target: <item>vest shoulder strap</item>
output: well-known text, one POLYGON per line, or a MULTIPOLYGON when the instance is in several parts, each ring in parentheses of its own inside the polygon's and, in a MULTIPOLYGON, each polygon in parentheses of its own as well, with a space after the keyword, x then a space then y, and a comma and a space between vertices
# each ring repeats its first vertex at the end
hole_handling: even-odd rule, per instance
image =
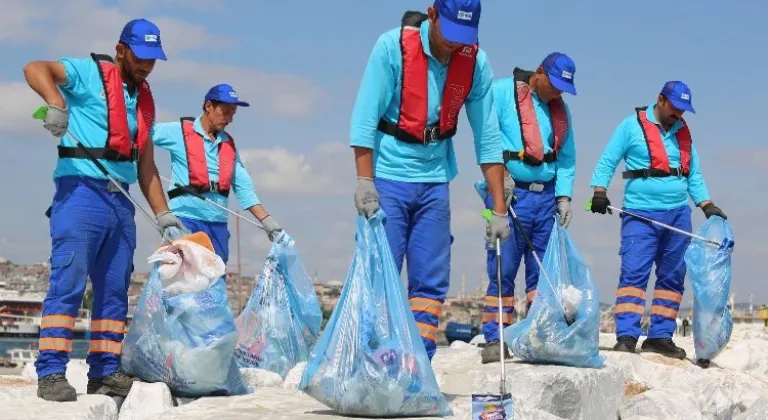
POLYGON ((91 53, 90 55, 94 61, 98 62, 105 61, 103 62, 108 62, 112 64, 114 64, 114 59, 110 55, 104 54, 91 53))
POLYGON ((426 19, 427 21, 428 16, 422 12, 418 11, 409 11, 411 10, 405 12, 401 20, 401 25, 408 27, 419 27, 426 19))

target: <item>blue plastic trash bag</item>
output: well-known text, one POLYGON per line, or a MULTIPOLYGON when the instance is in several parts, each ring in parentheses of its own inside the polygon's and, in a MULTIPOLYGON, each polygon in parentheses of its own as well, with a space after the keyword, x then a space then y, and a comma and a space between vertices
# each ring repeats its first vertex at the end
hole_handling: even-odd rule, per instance
POLYGON ((283 377, 299 362, 307 360, 310 350, 318 338, 322 320, 322 313, 312 280, 306 272, 297 253, 294 240, 284 231, 279 238, 274 242, 263 267, 257 283, 245 308, 236 319, 239 337, 235 352, 236 358, 241 367, 258 368, 273 371, 283 377))
POLYGON ((147 382, 165 382, 174 395, 186 397, 217 395, 238 395, 252 392, 251 388, 245 384, 233 354, 238 335, 233 314, 229 305, 224 275, 225 267, 223 261, 213 252, 194 243, 185 242, 183 238, 174 241, 174 246, 161 247, 150 259, 154 266, 138 302, 132 322, 124 340, 121 361, 121 369, 147 382))
POLYGON ((725 245, 720 247, 695 239, 691 241, 684 258, 694 295, 693 320, 693 333, 696 357, 700 360, 710 360, 717 356, 729 342, 733 327, 732 318, 727 306, 730 293, 731 275, 731 255, 733 251, 733 233, 726 220, 718 216, 711 216, 696 232, 700 236, 725 245))
POLYGON ((499 394, 472 395, 472 409, 471 420, 514 420, 514 406, 511 394, 507 393, 502 398, 499 394))
POLYGON ((598 295, 587 266, 578 252, 568 233, 559 223, 555 221, 542 264, 546 272, 540 272, 537 289, 537 294, 526 318, 504 329, 504 340, 512 353, 524 361, 559 364, 577 367, 602 368, 605 357, 600 355, 598 349, 600 316, 598 295))
POLYGON ((411 310, 383 228, 385 214, 380 210, 367 221, 362 215, 357 217, 356 251, 339 300, 318 342, 312 350, 299 387, 304 392, 341 414, 374 417, 401 416, 445 416, 453 414, 439 389, 411 310))

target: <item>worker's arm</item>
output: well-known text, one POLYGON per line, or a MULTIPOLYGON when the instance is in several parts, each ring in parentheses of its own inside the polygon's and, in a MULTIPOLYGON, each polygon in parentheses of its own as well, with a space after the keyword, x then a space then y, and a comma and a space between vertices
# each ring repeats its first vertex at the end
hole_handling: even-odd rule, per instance
POLYGON ((61 108, 66 108, 66 103, 58 87, 73 89, 81 84, 79 76, 74 66, 70 65, 69 71, 62 62, 54 61, 42 61, 38 60, 29 62, 24 66, 23 71, 26 80, 30 88, 34 90, 46 103, 46 104, 61 108), (67 77, 71 74, 76 77, 67 77))
POLYGON ((138 163, 138 182, 141 190, 152 210, 155 215, 168 211, 168 206, 156 165, 154 159, 154 144, 150 135, 147 141, 144 152, 138 163))
POLYGON ((573 187, 575 180, 576 154, 573 123, 569 107, 565 104, 568 122, 568 130, 560 150, 557 155, 557 162, 555 190, 556 197, 566 197, 571 199, 573 194, 573 187))
POLYGON ((604 150, 594 170, 590 185, 596 191, 601 191, 605 192, 608 188, 612 178, 619 163, 625 155, 628 144, 628 140, 631 128, 631 120, 624 120, 615 130, 612 136, 604 150))
POLYGON ((232 185, 236 197, 242 209, 250 211, 259 221, 268 215, 261 204, 256 192, 254 183, 248 172, 245 168, 240 158, 239 153, 236 153, 235 167, 232 179, 232 185))
POLYGON ((168 150, 172 149, 178 139, 182 138, 180 124, 179 122, 166 122, 164 123, 159 123, 154 126, 153 142, 155 146, 168 150))
POLYGON ((352 112, 350 128, 350 145, 355 151, 355 159, 358 177, 373 178, 373 150, 375 146, 374 141, 379 121, 384 114, 394 94, 396 83, 394 72, 390 62, 391 39, 388 35, 384 33, 377 41, 369 57, 361 82, 352 112))
POLYGON ((465 102, 466 114, 473 133, 476 162, 480 166, 487 183, 489 192, 493 199, 495 213, 507 214, 504 196, 504 171, 501 136, 497 113, 494 106, 494 97, 492 88, 493 76, 491 67, 483 51, 479 51, 473 82, 473 86, 465 102))
POLYGON ((704 178, 699 165, 699 159, 698 154, 693 144, 691 147, 691 155, 690 170, 688 178, 688 193, 695 205, 702 208, 711 202, 708 190, 704 180, 704 178))

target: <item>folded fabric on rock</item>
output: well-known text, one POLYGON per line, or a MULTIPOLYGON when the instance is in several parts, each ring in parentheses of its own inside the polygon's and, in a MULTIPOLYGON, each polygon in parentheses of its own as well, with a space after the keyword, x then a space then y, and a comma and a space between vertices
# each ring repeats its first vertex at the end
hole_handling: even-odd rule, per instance
POLYGON ((598 368, 603 366, 605 357, 600 355, 598 349, 600 314, 596 288, 591 278, 589 270, 567 232, 559 223, 555 222, 548 243, 542 264, 551 282, 551 285, 544 273, 540 272, 535 299, 526 318, 504 329, 504 341, 514 355, 525 361, 531 362, 560 364, 569 366, 598 368))
POLYGON ((200 232, 173 240, 172 245, 161 247, 148 260, 155 263, 137 305, 131 325, 124 339, 121 361, 121 369, 147 382, 165 382, 174 395, 188 397, 216 395, 237 395, 253 392, 243 380, 233 354, 238 335, 227 296, 224 262, 214 253, 208 237, 200 232))
POLYGON ((317 340, 322 322, 322 313, 312 280, 307 273, 298 255, 294 240, 284 232, 273 244, 251 296, 245 308, 236 320, 239 337, 235 351, 235 356, 240 366, 245 367, 265 369, 277 373, 283 377, 299 362, 307 360, 310 350, 317 340))
MULTIPOLYGON (((723 246, 719 247, 693 238, 685 254, 684 259, 694 295, 693 316, 693 334, 695 350, 697 359, 711 360, 717 356, 729 342, 733 327, 733 321, 728 306, 732 271, 731 264, 732 246, 723 246)), ((734 243, 732 231, 727 221, 719 216, 711 216, 697 231, 698 235, 722 244, 734 243)))
POLYGON ((362 215, 357 218, 356 248, 351 266, 339 300, 323 333, 311 353, 300 383, 299 389, 341 414, 376 417, 401 416, 447 416, 453 413, 439 389, 392 256, 383 226, 386 215, 381 209, 367 221, 362 215))

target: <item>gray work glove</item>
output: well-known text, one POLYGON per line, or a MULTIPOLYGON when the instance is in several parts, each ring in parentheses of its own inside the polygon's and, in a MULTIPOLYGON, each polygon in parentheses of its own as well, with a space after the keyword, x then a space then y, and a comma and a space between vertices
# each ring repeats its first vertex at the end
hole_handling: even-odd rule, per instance
POLYGON ((515 198, 514 191, 515 183, 511 176, 504 177, 504 195, 507 209, 515 198))
POLYGON ((380 208, 379 196, 372 178, 362 177, 358 177, 356 190, 354 196, 354 202, 359 214, 363 215, 367 218, 372 217, 380 208))
POLYGON ((560 224, 566 229, 567 229, 572 219, 572 213, 571 209, 570 200, 568 197, 559 197, 557 200, 557 209, 559 217, 560 224))
POLYGON ((260 221, 264 228, 268 238, 270 242, 274 242, 275 238, 282 232, 282 229, 276 221, 269 215, 260 221))
POLYGON ((508 214, 499 214, 493 211, 491 219, 486 224, 486 239, 489 249, 496 249, 496 239, 499 238, 502 243, 510 236, 510 228, 508 214))
POLYGON ((177 239, 173 233, 173 229, 179 229, 183 235, 189 234, 190 232, 174 214, 170 211, 164 211, 155 216, 158 226, 162 232, 164 240, 169 241, 177 239))
POLYGON ((47 113, 44 122, 43 127, 52 133, 51 134, 57 138, 61 137, 68 131, 68 120, 69 118, 68 109, 64 109, 51 105, 47 105, 48 107, 47 113))

